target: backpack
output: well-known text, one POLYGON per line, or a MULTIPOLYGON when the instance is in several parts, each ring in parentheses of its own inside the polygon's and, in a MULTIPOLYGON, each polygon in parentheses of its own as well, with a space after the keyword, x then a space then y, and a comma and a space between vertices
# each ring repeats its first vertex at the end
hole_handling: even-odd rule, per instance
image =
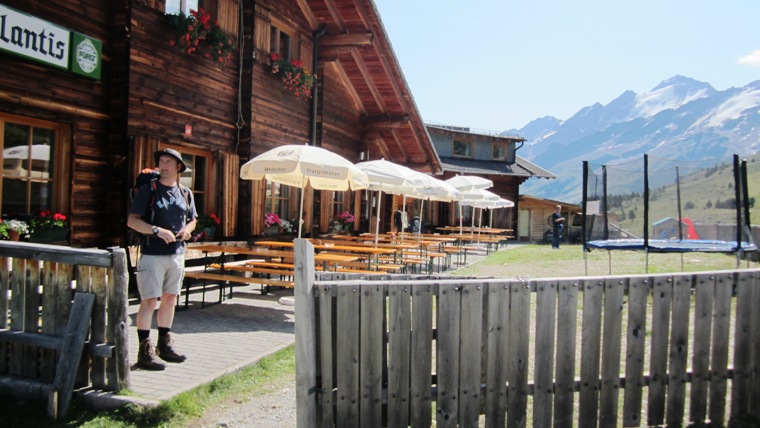
MULTIPOLYGON (((153 212, 152 207, 155 202, 155 196, 157 188, 157 182, 160 177, 159 169, 145 168, 137 176, 134 184, 131 188, 129 193, 130 201, 130 207, 135 197, 142 186, 149 184, 151 193, 148 205, 148 211, 142 216, 143 220, 152 224, 153 220, 153 212)), ((133 245, 139 245, 141 236, 136 232, 130 228, 130 243, 133 245)), ((186 205, 189 207, 190 202, 189 189, 178 182, 177 183, 182 193, 186 200, 186 205)))

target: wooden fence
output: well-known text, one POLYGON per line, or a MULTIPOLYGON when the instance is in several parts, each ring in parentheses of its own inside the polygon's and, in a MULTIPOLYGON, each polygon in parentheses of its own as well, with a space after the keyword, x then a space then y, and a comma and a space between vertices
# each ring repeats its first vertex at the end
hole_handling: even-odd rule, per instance
MULTIPOLYGON (((65 349, 71 331, 67 332, 67 322, 82 314, 71 313, 75 295, 81 293, 91 294, 92 307, 90 321, 84 320, 90 327, 74 384, 78 387, 90 386, 96 389, 114 391, 128 388, 130 383, 127 332, 127 293, 128 281, 125 249, 97 250, 18 242, 0 241, 0 367, 0 389, 22 398, 44 396, 50 392, 50 386, 60 382, 61 349, 65 349)), ((64 412, 68 403, 52 402, 50 412, 53 416, 62 405, 64 412)))
POLYGON ((729 419, 760 414, 760 269, 701 273, 523 280, 511 279, 447 279, 407 281, 398 276, 360 279, 346 275, 340 281, 323 276, 314 282, 312 246, 301 239, 296 244, 296 334, 298 426, 429 427, 434 417, 438 426, 536 427, 678 425, 707 421, 722 425, 729 419))

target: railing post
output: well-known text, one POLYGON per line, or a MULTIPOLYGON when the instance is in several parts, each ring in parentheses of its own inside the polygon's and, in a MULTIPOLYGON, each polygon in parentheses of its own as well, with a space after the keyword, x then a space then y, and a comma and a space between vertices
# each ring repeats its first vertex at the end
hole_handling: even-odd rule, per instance
POLYGON ((109 366, 107 372, 107 383, 110 387, 120 390, 129 388, 131 384, 129 357, 128 353, 129 347, 127 318, 128 320, 128 288, 129 280, 128 275, 126 250, 122 248, 109 248, 112 254, 112 270, 108 295, 108 316, 107 324, 110 331, 108 336, 112 339, 115 346, 113 362, 113 366, 109 366))
POLYGON ((296 377, 296 395, 297 427, 304 428, 317 424, 317 419, 316 350, 318 345, 316 341, 316 318, 313 286, 315 277, 314 248, 310 242, 304 239, 296 239, 294 248, 295 254, 295 331, 296 377))

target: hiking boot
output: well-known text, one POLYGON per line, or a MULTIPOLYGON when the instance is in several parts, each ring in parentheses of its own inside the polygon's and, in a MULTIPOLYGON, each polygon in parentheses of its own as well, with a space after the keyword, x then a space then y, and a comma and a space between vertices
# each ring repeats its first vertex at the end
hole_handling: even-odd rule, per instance
POLYGON ((139 344, 137 362, 136 366, 145 370, 158 371, 166 369, 166 365, 158 359, 153 346, 149 338, 142 340, 139 344))
POLYGON ((181 354, 177 353, 175 347, 172 337, 171 333, 168 333, 164 336, 158 338, 156 350, 159 357, 165 361, 179 363, 186 361, 186 356, 181 354))

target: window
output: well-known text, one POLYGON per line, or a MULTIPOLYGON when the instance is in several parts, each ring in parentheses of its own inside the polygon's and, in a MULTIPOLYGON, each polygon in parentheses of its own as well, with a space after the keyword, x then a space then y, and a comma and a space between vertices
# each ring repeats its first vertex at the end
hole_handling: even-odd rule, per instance
POLYGON ((332 202, 333 206, 332 213, 332 217, 337 217, 338 214, 342 214, 344 212, 348 209, 345 199, 346 192, 333 192, 333 200, 332 202))
POLYGON ((290 191, 291 187, 277 183, 271 182, 267 183, 266 193, 265 212, 268 213, 275 213, 282 219, 289 221, 289 209, 290 191))
POLYGON ((64 125, 18 117, 0 115, 0 148, 2 148, 2 183, 0 187, 0 195, 2 195, 2 216, 7 217, 24 217, 35 214, 42 210, 67 211, 66 201, 61 195, 63 185, 66 181, 62 175, 67 168, 63 168, 64 160, 61 154, 66 152, 68 133, 68 127, 64 125))
POLYGON ((283 60, 291 60, 291 38, 289 34, 274 25, 270 26, 270 53, 277 53, 283 60))
POLYGON ((453 148, 452 152, 453 156, 458 157, 468 157, 468 158, 472 157, 472 146, 471 142, 456 141, 456 139, 453 143, 453 148))
POLYGON ((190 10, 198 10, 198 8, 204 6, 202 0, 166 0, 165 7, 165 14, 175 14, 181 12, 186 15, 190 15, 190 10))
MULTIPOLYGON (((203 151, 196 151, 183 147, 171 147, 182 153, 182 159, 187 168, 180 176, 180 183, 192 191, 197 213, 200 214, 206 213, 208 208, 208 201, 210 197, 208 185, 208 170, 210 162, 211 154, 203 151)), ((160 149, 169 146, 161 146, 160 149)))
POLYGON ((507 145, 502 143, 494 143, 492 146, 492 159, 495 160, 505 160, 506 158, 507 145))

